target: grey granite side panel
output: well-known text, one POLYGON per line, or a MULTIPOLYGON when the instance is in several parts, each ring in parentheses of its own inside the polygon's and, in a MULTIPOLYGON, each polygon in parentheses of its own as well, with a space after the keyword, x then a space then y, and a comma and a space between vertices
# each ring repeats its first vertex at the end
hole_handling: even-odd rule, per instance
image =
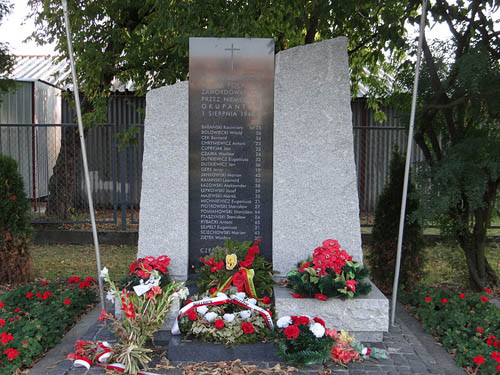
POLYGON ((151 90, 146 97, 147 102, 145 124, 141 203, 138 250, 138 257, 166 255, 172 258, 169 270, 172 276, 178 280, 186 280, 188 269, 188 158, 188 82, 181 82, 174 85, 151 90))
POLYGON ((338 240, 343 249, 347 250, 358 261, 362 261, 357 184, 354 159, 347 48, 347 38, 342 37, 295 48, 280 52, 276 58, 275 93, 273 183, 273 267, 283 276, 301 259, 306 259, 322 241, 330 238, 338 240))

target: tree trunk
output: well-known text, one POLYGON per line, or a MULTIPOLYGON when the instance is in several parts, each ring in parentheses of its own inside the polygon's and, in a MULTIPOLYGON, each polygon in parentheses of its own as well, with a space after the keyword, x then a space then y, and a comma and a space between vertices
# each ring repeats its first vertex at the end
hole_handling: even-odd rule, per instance
POLYGON ((74 207, 74 198, 76 187, 76 170, 81 152, 80 142, 78 136, 78 129, 75 127, 62 127, 61 142, 61 147, 53 170, 53 174, 49 181, 49 192, 47 208, 47 215, 62 220, 70 220, 72 211, 74 207))

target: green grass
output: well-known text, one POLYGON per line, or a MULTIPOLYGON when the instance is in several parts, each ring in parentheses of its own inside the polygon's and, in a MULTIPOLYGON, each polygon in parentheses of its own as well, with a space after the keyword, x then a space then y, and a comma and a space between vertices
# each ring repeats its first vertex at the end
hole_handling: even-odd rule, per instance
MULTIPOLYGON (((30 251, 32 258, 35 279, 50 280, 54 280, 76 276, 84 277, 91 276, 97 279, 97 268, 96 264, 95 251, 93 245, 67 245, 52 244, 48 245, 30 245, 30 251)), ((101 267, 107 267, 113 280, 119 280, 126 275, 129 265, 136 259, 137 247, 133 246, 124 246, 100 245, 101 263, 101 267)))
MULTIPOLYGON (((424 272, 425 274, 421 283, 427 286, 439 286, 456 290, 463 289, 467 289, 468 275, 465 257, 462 249, 458 247, 454 247, 440 243, 434 246, 426 248, 424 272)), ((500 274, 500 244, 496 243, 490 243, 487 247, 486 252, 486 256, 491 266, 500 274)))

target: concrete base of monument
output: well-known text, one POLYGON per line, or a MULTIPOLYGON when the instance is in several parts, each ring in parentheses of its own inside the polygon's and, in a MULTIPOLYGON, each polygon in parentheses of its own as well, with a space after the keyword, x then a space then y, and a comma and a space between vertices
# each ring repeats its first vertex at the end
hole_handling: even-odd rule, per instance
POLYGON ((324 301, 309 298, 299 299, 292 297, 292 290, 284 287, 274 286, 275 300, 275 305, 277 318, 289 315, 308 315, 314 317, 319 317, 325 321, 327 327, 336 329, 349 331, 356 339, 362 342, 379 342, 383 341, 383 333, 388 331, 389 327, 389 301, 380 291, 372 282, 372 291, 367 295, 344 301, 336 299, 331 299, 324 301))
POLYGON ((181 336, 171 336, 168 342, 167 352, 167 356, 170 361, 192 362, 195 357, 197 362, 208 361, 208 362, 231 361, 238 359, 250 362, 279 362, 282 360, 278 357, 276 346, 272 343, 266 343, 260 342, 252 344, 247 344, 231 346, 226 345, 195 340, 186 340, 181 336))

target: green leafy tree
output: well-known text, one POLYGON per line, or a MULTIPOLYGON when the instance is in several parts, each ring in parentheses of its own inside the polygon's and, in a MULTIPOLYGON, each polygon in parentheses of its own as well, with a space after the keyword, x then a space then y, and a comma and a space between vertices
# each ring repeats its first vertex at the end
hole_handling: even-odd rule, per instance
MULTIPOLYGON (((354 94, 360 82, 376 88, 368 103, 376 110, 379 104, 374 98, 387 86, 382 70, 391 71, 391 59, 399 60, 404 52, 405 19, 415 14, 420 1, 385 0, 345 1, 315 0, 279 0, 271 2, 266 0, 194 0, 176 1, 154 0, 69 0, 68 4, 77 72, 81 88, 85 95, 82 104, 86 126, 106 121, 105 114, 111 87, 115 79, 123 82, 134 81, 136 95, 142 95, 150 89, 188 78, 188 37, 273 37, 276 41, 276 51, 342 35, 349 36, 349 54, 354 94)), ((65 218, 70 215, 75 182, 73 178, 66 178, 75 170, 79 147, 74 132, 67 132, 64 136, 60 155, 67 155, 66 159, 58 158, 53 179, 49 187, 50 193, 47 212, 65 218)), ((58 59, 67 59, 67 48, 61 2, 49 0, 28 0, 36 20, 37 30, 32 37, 40 44, 55 42, 58 59)))
MULTIPOLYGON (((392 291, 396 258, 402 195, 405 167, 405 159, 396 147, 393 152, 390 165, 389 180, 378 198, 377 202, 372 236, 372 240, 367 255, 367 261, 370 267, 370 274, 373 280, 382 291, 388 293, 392 291)), ((400 283, 407 289, 411 289, 421 277, 424 257, 423 251, 424 245, 422 226, 415 220, 411 220, 411 216, 419 207, 419 202, 415 195, 416 191, 414 184, 410 181, 408 188, 408 197, 406 205, 406 216, 402 249, 402 254, 400 274, 400 283)))
MULTIPOLYGON (((8 44, 5 43, 1 37, 0 42, 0 94, 6 91, 12 87, 13 83, 11 80, 5 79, 11 72, 13 68, 14 64, 14 60, 13 56, 9 54, 8 44)), ((12 7, 9 0, 0 0, 0 24, 2 23, 3 19, 10 11, 12 7)))
MULTIPOLYGON (((421 73, 415 139, 425 157, 426 164, 423 168, 423 216, 434 220, 440 224, 444 233, 459 244, 467 260, 470 287, 479 291, 488 284, 498 284, 498 277, 485 256, 487 233, 498 192, 500 180, 500 33, 492 16, 500 8, 500 0, 485 0, 459 1, 452 4, 443 0, 432 1, 428 11, 429 22, 444 23, 449 29, 451 36, 449 41, 428 42, 425 38, 423 45, 423 65, 421 73)), ((400 70, 399 83, 402 93, 395 95, 396 101, 408 110, 410 100, 408 92, 413 78, 413 61, 407 60, 400 70)))

